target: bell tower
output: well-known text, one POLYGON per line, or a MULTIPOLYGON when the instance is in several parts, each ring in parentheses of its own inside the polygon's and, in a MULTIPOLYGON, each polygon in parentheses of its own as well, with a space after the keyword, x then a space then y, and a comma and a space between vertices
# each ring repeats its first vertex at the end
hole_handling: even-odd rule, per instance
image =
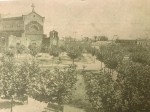
POLYGON ((51 30, 49 34, 50 42, 50 46, 58 46, 59 42, 58 44, 59 41, 58 32, 54 30, 52 32, 51 30))

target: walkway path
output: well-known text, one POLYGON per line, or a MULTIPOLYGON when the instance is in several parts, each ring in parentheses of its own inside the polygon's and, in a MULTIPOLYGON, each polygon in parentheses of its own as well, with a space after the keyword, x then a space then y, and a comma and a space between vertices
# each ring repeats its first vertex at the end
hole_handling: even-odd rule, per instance
POLYGON ((85 101, 86 99, 86 93, 84 80, 82 75, 80 73, 77 78, 78 80, 75 86, 76 88, 75 92, 73 94, 73 98, 77 100, 81 100, 85 101))
MULTIPOLYGON (((13 111, 11 112, 40 112, 44 111, 44 109, 47 105, 46 103, 40 102, 35 100, 31 98, 29 98, 29 103, 27 104, 21 105, 17 105, 13 107, 13 111)), ((10 112, 10 104, 9 100, 4 100, 0 99, 0 112, 10 112)), ((66 105, 64 107, 64 112, 84 112, 84 110, 77 108, 66 105)))

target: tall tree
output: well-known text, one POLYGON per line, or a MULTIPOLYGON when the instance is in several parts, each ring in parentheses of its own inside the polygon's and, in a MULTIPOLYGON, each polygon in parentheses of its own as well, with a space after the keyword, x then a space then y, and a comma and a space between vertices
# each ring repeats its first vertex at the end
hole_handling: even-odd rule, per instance
POLYGON ((55 68, 54 70, 50 70, 48 69, 40 72, 40 75, 37 75, 36 79, 37 83, 35 87, 33 88, 34 96, 37 100, 47 102, 56 103, 60 106, 61 106, 65 103, 69 102, 71 100, 72 92, 73 87, 77 80, 77 76, 75 68, 72 66, 62 69, 55 68))
POLYGON ((123 112, 145 112, 149 111, 150 101, 150 95, 149 97, 150 91, 150 86, 146 86, 149 85, 150 85, 150 67, 146 65, 142 65, 138 63, 128 62, 126 63, 124 63, 118 67, 118 72, 119 72, 117 80, 118 86, 118 87, 121 91, 122 109, 123 112))
POLYGON ((97 52, 96 57, 101 63, 101 70, 102 68, 102 62, 104 62, 104 58, 102 54, 103 53, 97 52))
POLYGON ((101 70, 100 72, 94 73, 95 72, 90 73, 86 73, 84 76, 85 81, 86 85, 86 88, 89 101, 91 103, 93 110, 93 112, 101 112, 99 111, 106 112, 121 112, 119 111, 120 103, 120 94, 119 96, 120 92, 116 89, 115 85, 116 86, 115 82, 112 78, 110 74, 105 72, 104 74, 101 70))
POLYGON ((75 60, 76 59, 82 56, 82 50, 83 50, 81 46, 79 45, 81 44, 73 43, 71 44, 69 44, 66 49, 67 49, 67 55, 72 59, 73 65, 75 60))
POLYGON ((28 84, 26 80, 27 80, 26 76, 27 76, 25 72, 24 71, 24 67, 23 67, 19 64, 16 63, 14 59, 9 60, 9 59, 5 57, 2 59, 2 63, 0 67, 1 78, 2 88, 3 94, 8 97, 11 97, 13 95, 22 96, 27 93, 27 86, 28 84))
POLYGON ((22 54, 25 50, 26 49, 24 45, 17 44, 16 47, 17 56, 19 55, 17 54, 22 54))

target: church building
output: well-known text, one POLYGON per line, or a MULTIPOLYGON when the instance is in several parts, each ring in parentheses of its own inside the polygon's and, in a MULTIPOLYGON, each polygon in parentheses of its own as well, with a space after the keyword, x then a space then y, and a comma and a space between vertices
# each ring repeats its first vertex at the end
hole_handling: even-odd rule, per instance
POLYGON ((6 18, 0 17, 0 37, 1 43, 3 39, 3 41, 5 46, 16 46, 18 43, 26 46, 27 47, 31 44, 33 43, 39 45, 41 45, 42 39, 44 35, 43 27, 44 23, 45 17, 43 17, 37 13, 36 13, 34 8, 35 8, 33 4, 32 5, 32 10, 29 14, 25 15, 23 15, 16 17, 12 17, 6 18))

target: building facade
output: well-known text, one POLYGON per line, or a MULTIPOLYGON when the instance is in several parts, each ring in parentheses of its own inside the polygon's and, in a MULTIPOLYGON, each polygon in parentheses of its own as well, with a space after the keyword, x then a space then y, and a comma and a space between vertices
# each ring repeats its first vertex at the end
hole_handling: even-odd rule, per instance
POLYGON ((18 17, 0 18, 0 38, 5 39, 5 45, 10 46, 14 46, 18 43, 19 43, 28 47, 28 45, 32 43, 37 43, 35 44, 39 45, 41 44, 44 32, 43 31, 44 19, 46 19, 34 11, 34 5, 32 5, 32 10, 29 14, 20 16, 18 17))
POLYGON ((117 39, 116 38, 115 43, 125 45, 137 45, 137 40, 135 39, 136 40, 132 39, 134 40, 124 39, 117 39))
POLYGON ((150 39, 137 39, 137 45, 142 46, 149 46, 150 44, 150 39))

